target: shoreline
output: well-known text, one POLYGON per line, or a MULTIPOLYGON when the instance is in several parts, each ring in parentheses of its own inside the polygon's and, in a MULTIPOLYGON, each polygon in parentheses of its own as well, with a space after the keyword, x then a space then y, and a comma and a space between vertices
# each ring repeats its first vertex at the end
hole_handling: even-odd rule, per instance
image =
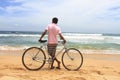
MULTIPOLYGON (((92 50, 92 49, 78 49, 82 54, 120 54, 120 50, 92 50)), ((3 53, 9 53, 9 51, 12 51, 13 52, 15 51, 16 53, 24 52, 24 51, 30 47, 22 49, 22 48, 18 48, 18 49, 0 49, 0 55, 2 53, 3 54, 3 53), (2 52, 3 52, 3 53, 2 52)), ((57 49, 59 51, 59 49, 57 49)), ((43 49, 43 50, 45 50, 43 49)), ((77 49, 77 48, 76 48, 77 49)))

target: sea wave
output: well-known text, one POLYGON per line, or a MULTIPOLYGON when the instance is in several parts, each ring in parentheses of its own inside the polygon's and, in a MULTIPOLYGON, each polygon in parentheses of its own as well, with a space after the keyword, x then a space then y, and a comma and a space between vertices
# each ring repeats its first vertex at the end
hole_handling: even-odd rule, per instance
POLYGON ((120 36, 120 34, 101 34, 104 36, 120 36))
MULTIPOLYGON (((120 50, 120 35, 118 34, 119 35, 115 34, 91 34, 75 33, 63 33, 64 36, 67 41, 68 48, 69 47, 73 47, 82 49, 86 49, 90 50, 88 49, 97 50, 120 50)), ((39 45, 38 40, 41 35, 41 33, 29 32, 0 32, 0 50, 18 50, 27 48, 31 46, 39 46, 40 44, 39 45)), ((46 39, 47 39, 47 35, 43 38, 46 39)))
POLYGON ((90 39, 97 40, 104 40, 104 37, 100 36, 71 36, 65 35, 67 36, 63 36, 67 39, 72 40, 76 39, 77 40, 86 40, 90 39))
POLYGON ((0 37, 40 37, 40 35, 36 34, 0 34, 0 37))
POLYGON ((120 36, 104 36, 101 34, 82 34, 84 35, 80 34, 64 34, 65 36, 64 37, 70 42, 83 43, 88 44, 89 43, 93 44, 98 43, 113 43, 120 44, 120 36))
MULTIPOLYGON (((3 36, 40 36, 42 34, 40 33, 32 33, 34 34, 30 33, 28 33, 24 34, 26 33, 14 32, 15 33, 11 32, 7 33, 9 32, 4 33, 6 32, 2 33, 0 33, 1 38, 3 36)), ((104 34, 86 34, 74 33, 63 33, 63 35, 68 36, 102 36, 104 34)))
POLYGON ((103 34, 87 34, 75 33, 63 33, 64 35, 73 36, 103 36, 103 34))

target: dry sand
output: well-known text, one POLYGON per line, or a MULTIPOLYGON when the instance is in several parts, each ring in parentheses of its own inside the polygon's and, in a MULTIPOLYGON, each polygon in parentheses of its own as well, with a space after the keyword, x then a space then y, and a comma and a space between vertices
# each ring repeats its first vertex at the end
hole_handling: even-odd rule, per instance
POLYGON ((62 70, 57 70, 55 69, 51 70, 47 68, 43 67, 43 68, 37 71, 30 71, 25 68, 22 64, 22 62, 21 60, 23 51, 9 51, 11 50, 4 51, 0 50, 0 80, 120 80, 120 54, 88 54, 84 54, 84 63, 80 70, 76 71, 68 71, 61 65, 62 70))

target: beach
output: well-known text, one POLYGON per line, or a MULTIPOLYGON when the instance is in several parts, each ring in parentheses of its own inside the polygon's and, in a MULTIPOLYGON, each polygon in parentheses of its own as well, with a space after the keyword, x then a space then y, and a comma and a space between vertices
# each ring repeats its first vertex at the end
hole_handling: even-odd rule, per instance
POLYGON ((104 53, 98 54, 94 53, 90 54, 83 54, 84 58, 84 61, 82 67, 77 71, 69 71, 64 68, 61 63, 61 69, 59 70, 55 69, 51 70, 49 68, 45 67, 37 71, 30 71, 28 70, 23 66, 21 58, 22 58, 22 53, 23 55, 24 50, 0 50, 0 80, 120 80, 120 54, 102 54, 104 53))

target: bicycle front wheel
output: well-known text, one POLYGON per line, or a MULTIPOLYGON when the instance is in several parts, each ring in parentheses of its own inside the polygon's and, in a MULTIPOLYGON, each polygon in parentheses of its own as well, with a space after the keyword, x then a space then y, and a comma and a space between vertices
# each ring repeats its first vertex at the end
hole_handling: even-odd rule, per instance
POLYGON ((34 47, 30 47, 32 48, 29 48, 23 53, 22 58, 22 62, 26 69, 27 68, 29 70, 38 70, 43 67, 46 61, 46 57, 44 51, 40 48, 34 47))
POLYGON ((82 53, 78 50, 74 48, 70 48, 68 49, 63 53, 62 58, 62 63, 64 67, 68 70, 73 70, 74 71, 79 70, 83 63, 83 57, 82 53))

